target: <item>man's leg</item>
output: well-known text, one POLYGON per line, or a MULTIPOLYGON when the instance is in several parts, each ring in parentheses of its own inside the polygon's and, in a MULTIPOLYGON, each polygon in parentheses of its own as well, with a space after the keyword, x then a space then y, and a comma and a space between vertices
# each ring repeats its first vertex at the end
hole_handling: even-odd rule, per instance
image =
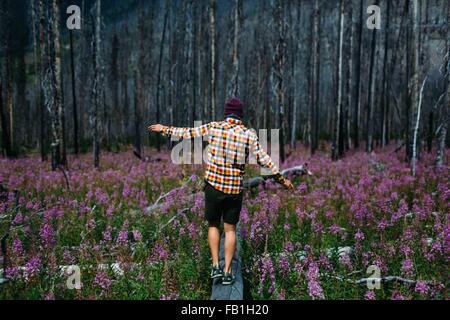
POLYGON ((224 223, 225 237, 224 247, 225 257, 225 267, 224 271, 228 273, 232 272, 231 271, 231 266, 232 260, 236 247, 236 226, 232 224, 224 223))
POLYGON ((209 228, 208 229, 208 241, 210 249, 213 266, 218 267, 219 265, 219 257, 220 237, 220 231, 218 227, 219 226, 214 226, 210 224, 209 228))

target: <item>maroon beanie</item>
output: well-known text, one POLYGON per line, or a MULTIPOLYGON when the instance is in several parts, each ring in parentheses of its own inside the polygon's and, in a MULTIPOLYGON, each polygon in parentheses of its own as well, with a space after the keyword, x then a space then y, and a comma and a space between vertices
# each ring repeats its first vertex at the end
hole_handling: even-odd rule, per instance
POLYGON ((228 100, 227 100, 225 104, 224 112, 225 116, 232 115, 234 115, 240 118, 244 117, 243 116, 243 105, 241 101, 237 98, 232 98, 228 100))

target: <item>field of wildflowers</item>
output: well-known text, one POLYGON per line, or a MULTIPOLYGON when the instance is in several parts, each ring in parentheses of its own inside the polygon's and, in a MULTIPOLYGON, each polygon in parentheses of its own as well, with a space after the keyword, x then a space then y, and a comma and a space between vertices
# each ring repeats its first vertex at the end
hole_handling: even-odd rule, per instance
MULTIPOLYGON (((147 150, 151 160, 143 163, 128 152, 102 154, 100 170, 93 169, 91 155, 70 159, 70 170, 50 172, 48 163, 42 163, 36 155, 17 160, 0 159, 0 184, 7 189, 0 197, 0 237, 10 228, 6 243, 7 255, 3 278, 8 280, 0 286, 0 299, 209 299, 211 288, 208 278, 210 265, 206 223, 203 218, 202 166, 172 165, 169 152, 158 154, 153 150, 147 150), (81 289, 68 289, 65 266, 78 265, 81 272, 81 289), (155 210, 147 210, 162 194, 166 194, 155 210)), ((403 161, 403 154, 388 148, 370 155, 360 152, 350 154, 340 161, 331 163, 328 153, 319 154, 307 160, 304 148, 290 154, 282 169, 308 162, 313 175, 292 178, 297 190, 290 192, 271 182, 245 193, 240 226, 246 299, 448 299, 448 269, 450 254, 450 228, 449 213, 450 183, 448 165, 438 170, 433 164, 433 155, 424 153, 418 164, 416 177, 411 177, 408 163, 403 161), (383 282, 378 290, 355 282, 370 275, 366 270, 373 265, 378 269, 381 277, 396 276, 411 280, 383 282)), ((247 176, 257 175, 257 168, 249 168, 247 176)))

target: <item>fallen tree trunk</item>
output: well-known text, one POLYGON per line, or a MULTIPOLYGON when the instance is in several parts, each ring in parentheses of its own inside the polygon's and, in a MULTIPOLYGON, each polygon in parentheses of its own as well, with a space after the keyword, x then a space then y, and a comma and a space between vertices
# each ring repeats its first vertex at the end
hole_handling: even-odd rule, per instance
MULTIPOLYGON (((281 171, 281 174, 285 177, 287 177, 299 175, 312 175, 312 174, 307 168, 307 164, 303 165, 302 165, 286 169, 281 171)), ((259 176, 257 177, 251 178, 247 180, 245 180, 243 184, 245 189, 256 187, 259 185, 264 183, 270 176, 263 177, 259 176)))
MULTIPOLYGON (((342 277, 336 276, 332 276, 332 278, 342 281, 343 281, 358 285, 365 285, 368 283, 388 283, 395 282, 408 285, 414 285, 418 282, 416 280, 408 279, 401 277, 397 276, 375 277, 362 278, 357 280, 354 280, 342 277)), ((433 283, 432 281, 426 280, 425 279, 424 283, 432 285, 433 283)))

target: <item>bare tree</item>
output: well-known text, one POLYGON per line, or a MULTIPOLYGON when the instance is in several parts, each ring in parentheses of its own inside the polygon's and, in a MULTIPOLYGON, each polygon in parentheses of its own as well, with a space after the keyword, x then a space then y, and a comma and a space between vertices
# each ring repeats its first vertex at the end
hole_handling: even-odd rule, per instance
POLYGON ((412 23, 413 21, 412 38, 411 54, 412 62, 412 71, 410 80, 411 94, 411 101, 409 118, 410 120, 410 130, 408 144, 411 149, 411 159, 413 167, 415 167, 416 157, 415 151, 417 147, 416 143, 415 134, 416 129, 413 124, 418 122, 420 116, 418 108, 419 108, 420 94, 419 82, 420 76, 420 43, 419 45, 420 37, 420 13, 418 0, 411 0, 412 4, 412 23))
POLYGON ((280 131, 280 158, 283 163, 285 160, 285 145, 284 134, 285 130, 284 119, 285 102, 284 89, 284 75, 285 53, 285 25, 284 4, 284 0, 276 0, 275 4, 274 13, 275 22, 277 27, 277 40, 275 50, 273 74, 275 87, 276 98, 278 110, 278 127, 280 131))
POLYGON ((359 149, 360 131, 360 117, 361 103, 362 83, 362 79, 361 66, 363 59, 362 57, 363 53, 362 48, 363 44, 362 31, 364 27, 364 0, 359 0, 359 25, 357 28, 357 39, 355 69, 355 77, 357 82, 353 89, 354 98, 353 101, 353 137, 354 147, 359 149))
MULTIPOLYGON (((122 92, 123 96, 121 112, 121 122, 120 120, 121 128, 121 135, 124 142, 128 141, 127 140, 127 134, 128 112, 129 105, 128 88, 128 73, 129 73, 128 69, 129 65, 128 61, 129 57, 125 50, 122 51, 121 76, 122 76, 121 83, 122 92)), ((123 48, 127 47, 128 36, 129 36, 128 26, 125 26, 124 32, 125 36, 123 39, 123 48)))
POLYGON ((420 88, 419 99, 417 109, 417 114, 416 121, 414 129, 413 142, 413 146, 412 167, 412 175, 415 176, 416 174, 417 151, 417 142, 420 123, 421 110, 423 97, 423 92, 427 79, 427 77, 425 77, 421 89, 420 88))
POLYGON ((211 58, 211 77, 210 81, 211 89, 211 119, 215 120, 216 114, 216 29, 216 0, 210 0, 210 38, 211 46, 210 50, 211 58))
POLYGON ((140 0, 139 3, 138 34, 138 39, 139 43, 138 50, 138 58, 136 67, 136 71, 134 79, 134 89, 135 87, 134 96, 134 152, 141 156, 141 129, 142 113, 142 109, 144 102, 144 95, 145 69, 145 62, 147 47, 146 49, 145 36, 145 24, 143 2, 144 1, 140 0))
POLYGON ((100 124, 99 113, 101 106, 102 97, 101 92, 101 20, 101 0, 96 0, 95 9, 95 13, 92 14, 93 23, 92 24, 94 37, 92 42, 93 52, 92 56, 93 60, 94 75, 92 88, 91 103, 91 110, 90 119, 92 130, 94 165, 95 167, 99 167, 100 163, 100 124))
POLYGON ((44 98, 45 83, 44 78, 45 78, 46 64, 46 51, 45 53, 46 45, 46 26, 45 28, 46 12, 43 0, 39 0, 37 8, 38 9, 39 27, 39 98, 38 98, 40 118, 40 128, 39 132, 40 138, 39 142, 40 146, 41 160, 46 162, 47 158, 47 116, 44 98))
MULTIPOLYGON (((112 99, 113 107, 112 105, 113 115, 114 119, 116 123, 122 121, 120 118, 119 92, 119 83, 120 85, 119 76, 119 39, 115 30, 112 42, 111 55, 111 73, 110 86, 112 93, 112 99)), ((118 137, 115 137, 116 142, 118 137)), ((114 132, 117 134, 117 131, 114 132)))
MULTIPOLYGON (((300 89, 298 84, 296 80, 297 80, 298 69, 297 64, 298 60, 297 56, 296 51, 299 52, 302 44, 299 40, 300 39, 301 25, 301 13, 303 9, 302 2, 298 3, 297 12, 296 27, 295 31, 297 38, 294 36, 292 36, 292 46, 297 50, 293 52, 294 57, 292 62, 293 70, 292 80, 293 82, 292 87, 294 88, 293 93, 294 97, 293 104, 292 116, 291 133, 291 149, 295 148, 297 128, 298 108, 300 97, 300 89)), ((294 33, 294 29, 293 27, 292 33, 294 33)))
MULTIPOLYGON (((376 65, 378 52, 376 44, 377 34, 377 29, 371 30, 372 34, 371 45, 370 61, 369 86, 369 98, 367 114, 366 123, 367 132, 366 139, 366 152, 370 153, 373 149, 373 145, 374 117, 373 117, 375 110, 376 81, 377 71, 376 65)), ((378 1, 375 3, 378 4, 378 1)))
MULTIPOLYGON (((38 32, 37 33, 38 25, 38 8, 36 5, 36 1, 30 0, 30 10, 32 26, 32 31, 33 53, 33 69, 34 73, 33 82, 34 108, 36 111, 39 107, 40 103, 39 75, 38 77, 39 71, 38 48, 37 42, 38 32)), ((30 129, 30 126, 27 127, 30 129)))
MULTIPOLYGON (((2 136, 2 153, 8 157, 12 156, 10 141, 8 123, 7 116, 4 109, 3 88, 3 69, 2 71, 3 58, 0 65, 0 121, 2 136)), ((0 52, 3 56, 8 54, 7 51, 8 44, 6 24, 8 20, 8 5, 7 1, 2 1, 0 4, 0 52)))
MULTIPOLYGON (((162 63, 164 46, 166 33, 167 24, 169 11, 170 3, 170 0, 168 0, 169 2, 166 2, 166 6, 165 11, 163 25, 162 35, 160 43, 159 52, 158 71, 157 82, 156 105, 156 122, 160 122, 160 105, 161 83, 161 77, 162 63)), ((161 136, 157 135, 157 150, 160 151, 160 137, 161 136)))
POLYGON ((344 5, 344 0, 340 0, 340 21, 339 44, 338 69, 338 98, 337 105, 335 111, 335 120, 333 129, 332 158, 334 160, 336 160, 343 155, 343 149, 340 142, 342 138, 342 120, 343 98, 344 89, 343 74, 343 59, 344 51, 343 53, 344 31, 345 16, 344 5))
POLYGON ((448 127, 449 118, 450 100, 450 22, 450 3, 447 3, 447 13, 446 48, 444 61, 444 65, 445 75, 447 79, 447 98, 446 105, 444 105, 438 130, 438 135, 437 148, 436 159, 435 161, 437 166, 442 166, 445 162, 445 153, 446 139, 448 127))
POLYGON ((71 73, 72 95, 72 111, 74 130, 74 151, 77 156, 79 152, 78 124, 78 112, 76 95, 75 72, 74 58, 73 37, 73 30, 69 30, 70 44, 70 57, 71 73))
POLYGON ((49 22, 47 26, 47 46, 48 50, 47 54, 48 58, 45 85, 45 103, 51 119, 51 131, 52 135, 51 148, 52 170, 56 170, 61 165, 66 165, 63 155, 64 146, 63 123, 62 84, 61 81, 61 56, 59 30, 59 0, 53 0, 49 9, 50 13, 49 18, 49 22))
POLYGON ((231 74, 231 78, 229 86, 228 95, 230 97, 236 97, 240 95, 239 88, 239 46, 240 28, 242 0, 234 0, 234 9, 233 20, 234 24, 233 43, 233 52, 232 65, 233 65, 231 74))
POLYGON ((0 121, 2 133, 2 153, 8 157, 10 156, 11 152, 9 142, 10 142, 7 127, 7 122, 6 117, 4 113, 3 106, 3 99, 2 80, 0 77, 0 121))
POLYGON ((381 116, 382 129, 381 138, 381 147, 384 147, 389 141, 388 127, 389 119, 388 120, 389 112, 389 103, 390 105, 389 96, 389 88, 390 74, 388 74, 389 65, 388 60, 388 55, 390 27, 390 17, 391 1, 387 0, 386 3, 386 19, 385 34, 384 53, 383 64, 384 62, 383 71, 383 100, 382 104, 383 108, 381 116))
POLYGON ((311 90, 310 94, 311 108, 310 116, 311 144, 311 154, 314 154, 317 150, 318 146, 319 132, 319 98, 320 64, 320 15, 319 0, 314 0, 313 26, 313 30, 312 49, 311 56, 312 60, 311 65, 312 66, 311 73, 311 90))

